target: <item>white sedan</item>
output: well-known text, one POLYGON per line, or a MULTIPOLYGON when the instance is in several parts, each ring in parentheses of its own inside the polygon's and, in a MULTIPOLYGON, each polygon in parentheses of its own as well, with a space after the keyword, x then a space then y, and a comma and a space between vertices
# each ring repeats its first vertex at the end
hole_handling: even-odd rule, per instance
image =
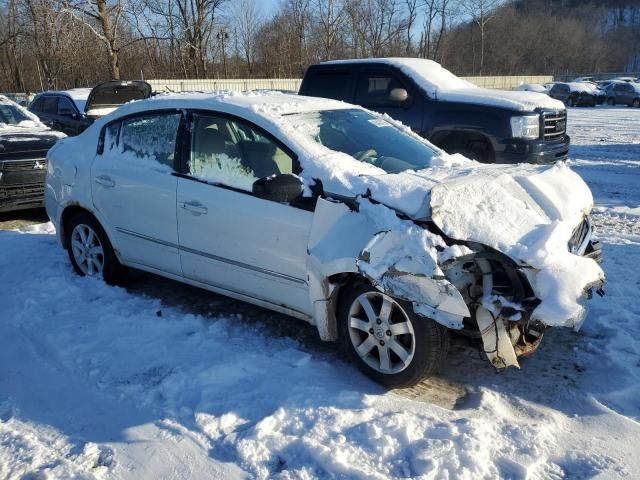
POLYGON ((45 206, 77 274, 102 276, 109 283, 120 281, 128 268, 137 268, 272 309, 315 324, 323 341, 339 341, 364 372, 389 388, 412 385, 436 371, 447 352, 450 329, 482 338, 485 354, 496 367, 518 366, 518 357, 535 350, 547 326, 579 327, 585 315, 584 298, 601 287, 605 277, 597 262, 600 253, 588 217, 593 201, 588 187, 568 166, 512 166, 482 165, 458 155, 449 156, 393 120, 352 105, 329 100, 264 92, 257 94, 193 94, 171 95, 130 103, 94 123, 82 135, 59 142, 49 153, 45 206))

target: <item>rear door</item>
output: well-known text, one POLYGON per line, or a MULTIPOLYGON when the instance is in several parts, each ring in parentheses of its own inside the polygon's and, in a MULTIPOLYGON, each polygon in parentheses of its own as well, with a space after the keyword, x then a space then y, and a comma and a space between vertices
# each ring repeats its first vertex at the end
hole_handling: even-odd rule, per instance
POLYGON ((194 113, 191 131, 191 149, 184 175, 178 180, 177 213, 182 266, 185 277, 228 291, 286 307, 308 315, 310 311, 307 271, 307 248, 314 212, 304 208, 259 198, 251 192, 254 180, 276 174, 296 173, 300 170, 295 155, 275 138, 254 125, 235 117, 211 113, 194 113))
POLYGON ((43 123, 53 129, 59 130, 61 127, 57 121, 58 105, 58 97, 53 95, 45 95, 40 98, 34 107, 34 111, 43 123))
POLYGON ((126 263, 143 266, 181 276, 176 219, 176 198, 177 178, 174 174, 176 164, 180 154, 180 144, 177 140, 181 125, 182 113, 174 110, 165 110, 133 115, 107 125, 102 132, 101 147, 92 165, 92 192, 94 206, 116 238, 116 247, 126 263))
POLYGON ((413 86, 390 69, 367 67, 359 72, 356 86, 354 103, 374 111, 388 115, 408 126, 418 134, 422 131, 423 110, 419 95, 413 86), (407 92, 404 96, 402 92, 407 92))

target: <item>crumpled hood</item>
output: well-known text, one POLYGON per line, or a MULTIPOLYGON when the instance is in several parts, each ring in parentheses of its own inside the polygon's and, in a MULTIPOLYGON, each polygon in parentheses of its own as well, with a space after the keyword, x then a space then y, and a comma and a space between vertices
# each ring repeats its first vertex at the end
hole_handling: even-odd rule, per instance
POLYGON ((528 166, 520 165, 515 167, 491 166, 445 179, 432 187, 430 195, 431 218, 446 234, 455 239, 475 241, 492 247, 507 254, 519 240, 541 225, 550 225, 556 222, 568 223, 573 229, 593 207, 593 198, 590 190, 584 181, 564 163, 551 166, 528 166))
POLYGON ((573 231, 593 207, 593 198, 590 190, 583 180, 564 163, 548 166, 526 165, 485 165, 462 160, 457 169, 452 167, 451 159, 456 156, 449 156, 449 167, 437 167, 417 172, 404 172, 395 176, 396 188, 390 188, 390 178, 368 177, 370 198, 418 220, 430 219, 450 238, 483 244, 503 253, 520 265, 531 267, 525 270, 535 294, 541 301, 531 317, 549 325, 579 327, 585 313, 582 300, 585 289, 604 282, 604 273, 594 260, 571 253, 568 244, 573 231))
POLYGON ((525 112, 533 112, 538 109, 564 110, 565 107, 563 103, 548 96, 547 94, 527 91, 517 91, 495 90, 480 88, 464 88, 462 89, 438 90, 435 94, 437 100, 490 106, 525 112))
POLYGON ((517 262, 533 268, 528 277, 535 294, 541 301, 531 317, 549 325, 579 328, 586 312, 582 304, 585 289, 601 284, 604 280, 604 273, 594 260, 570 253, 568 244, 574 229, 590 211, 593 205, 593 198, 590 190, 583 180, 564 163, 554 166, 519 166, 505 169, 497 167, 482 168, 471 174, 459 176, 435 185, 430 192, 431 218, 442 231, 452 238, 480 243, 502 252, 517 262))

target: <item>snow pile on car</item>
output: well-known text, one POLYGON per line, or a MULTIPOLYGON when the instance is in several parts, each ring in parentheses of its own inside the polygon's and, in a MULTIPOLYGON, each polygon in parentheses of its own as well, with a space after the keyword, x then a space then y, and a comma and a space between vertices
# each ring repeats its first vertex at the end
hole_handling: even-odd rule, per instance
MULTIPOLYGON (((0 105, 9 105, 19 110, 22 114, 28 118, 28 120, 24 120, 16 125, 10 125, 0 122, 0 132, 4 133, 27 132, 30 130, 49 130, 49 128, 41 122, 37 116, 18 104, 12 101, 5 96, 0 95, 0 105)), ((62 133, 60 136, 64 136, 62 133)))

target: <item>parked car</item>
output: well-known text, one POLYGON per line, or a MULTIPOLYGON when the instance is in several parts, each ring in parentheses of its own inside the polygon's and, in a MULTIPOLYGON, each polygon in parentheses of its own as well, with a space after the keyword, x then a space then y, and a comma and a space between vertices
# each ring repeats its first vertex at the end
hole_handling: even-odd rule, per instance
POLYGON ((0 95, 0 212, 4 212, 23 209, 42 207, 44 200, 44 182, 47 165, 46 153, 52 145, 65 135, 58 132, 54 132, 39 122, 37 117, 6 97, 0 95))
POLYGON ((640 83, 620 82, 613 85, 607 92, 607 103, 610 105, 625 105, 640 108, 640 83))
POLYGON ((76 272, 116 283, 127 267, 138 268, 304 319, 317 327, 322 340, 339 341, 365 374, 390 387, 410 386, 435 371, 446 354, 450 329, 481 337, 488 357, 497 368, 518 364, 517 356, 534 352, 547 325, 578 328, 584 316, 583 295, 601 286, 604 276, 596 261, 600 254, 588 216, 593 201, 587 185, 567 166, 486 166, 459 156, 451 157, 392 119, 343 102, 275 93, 175 95, 131 103, 94 123, 83 135, 63 140, 50 151, 45 208, 76 272))
POLYGON ((516 91, 528 91, 546 94, 548 94, 548 90, 545 86, 537 84, 523 83, 513 89, 516 91))
POLYGON ((581 77, 577 77, 576 79, 572 80, 572 83, 584 83, 586 82, 595 83, 593 77, 589 76, 585 76, 581 77))
POLYGON ((148 83, 141 81, 108 81, 100 84, 93 88, 80 88, 63 91, 48 91, 37 95, 28 109, 37 115, 43 123, 53 129, 61 131, 70 136, 78 135, 93 123, 95 119, 107 114, 126 102, 148 98, 151 94, 151 87, 148 83))
POLYGON ((457 77, 433 61, 409 58, 346 60, 321 63, 308 68, 301 84, 300 94, 341 100, 360 105, 377 112, 385 113, 407 125, 414 131, 449 153, 459 153, 485 163, 550 163, 567 158, 570 138, 566 135, 566 111, 564 105, 540 93, 506 91, 482 89, 457 77))
POLYGON ((548 93, 550 97, 561 101, 569 107, 580 106, 596 106, 603 94, 592 87, 583 83, 555 83, 548 93))
POLYGON ((619 77, 615 77, 611 80, 619 81, 628 82, 638 82, 639 79, 635 77, 625 76, 621 76, 619 77))

